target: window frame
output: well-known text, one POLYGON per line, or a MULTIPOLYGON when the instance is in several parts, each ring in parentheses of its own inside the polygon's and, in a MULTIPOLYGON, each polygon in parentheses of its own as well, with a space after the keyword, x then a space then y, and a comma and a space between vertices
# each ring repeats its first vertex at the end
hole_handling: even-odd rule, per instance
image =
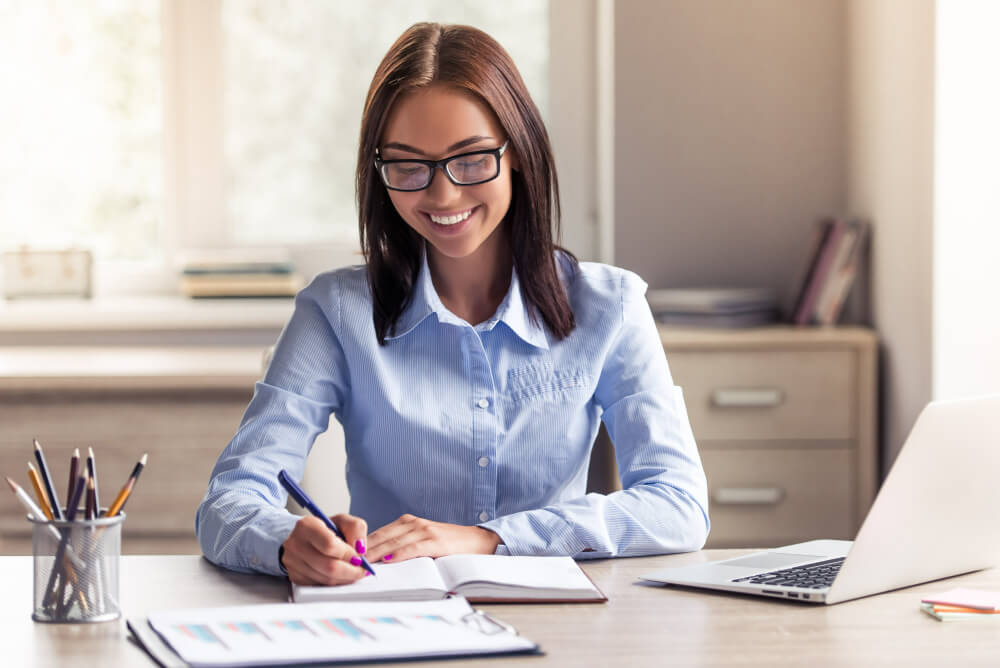
MULTIPOLYGON (((177 262, 186 250, 220 248, 274 248, 274 243, 238 244, 230 237, 225 209, 225 172, 223 138, 223 80, 221 0, 166 0, 161 4, 162 34, 163 136, 163 217, 158 239, 161 255, 146 262, 108 261, 95 266, 95 292, 101 295, 176 294, 177 262)), ((612 260, 609 199, 612 168, 608 130, 612 125, 609 81, 613 26, 613 0, 550 0, 550 107, 547 122, 560 180, 562 212, 561 243, 583 259, 612 260)), ((305 278, 333 268, 362 262, 358 242, 283 243, 305 278)))

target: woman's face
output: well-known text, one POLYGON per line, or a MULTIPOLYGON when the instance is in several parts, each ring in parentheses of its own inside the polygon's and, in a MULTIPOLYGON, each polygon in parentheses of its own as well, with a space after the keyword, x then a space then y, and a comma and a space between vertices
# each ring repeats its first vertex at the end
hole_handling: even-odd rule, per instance
MULTIPOLYGON (((460 186, 453 184, 442 170, 436 169, 429 188, 413 192, 388 190, 390 198, 403 220, 429 243, 428 250, 456 260, 480 253, 498 253, 501 247, 498 229, 510 205, 512 153, 508 147, 501 160, 499 177, 480 185, 460 186)), ((432 85, 402 95, 392 106, 379 148, 382 158, 387 160, 412 158, 438 160, 472 151, 498 148, 508 140, 492 110, 472 94, 444 85, 432 85)))

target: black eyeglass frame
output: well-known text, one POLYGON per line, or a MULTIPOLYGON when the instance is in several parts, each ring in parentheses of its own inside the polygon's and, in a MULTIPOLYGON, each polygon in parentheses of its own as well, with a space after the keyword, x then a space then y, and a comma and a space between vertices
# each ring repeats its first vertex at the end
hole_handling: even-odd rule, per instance
POLYGON ((379 154, 379 150, 376 146, 376 154, 374 162, 377 171, 385 187, 391 190, 406 192, 416 192, 429 188, 439 167, 445 173, 447 177, 454 185, 461 186, 479 185, 494 180, 499 176, 502 156, 506 151, 509 144, 509 138, 500 147, 493 149, 485 149, 468 152, 448 157, 440 160, 408 159, 382 159, 379 154), (466 183, 458 182, 449 171, 447 165, 454 160, 475 155, 484 155, 491 154, 496 157, 496 173, 491 177, 473 182, 466 183), (382 170, 383 165, 398 163, 419 163, 431 168, 430 176, 426 184, 420 188, 400 188, 389 185, 382 170))

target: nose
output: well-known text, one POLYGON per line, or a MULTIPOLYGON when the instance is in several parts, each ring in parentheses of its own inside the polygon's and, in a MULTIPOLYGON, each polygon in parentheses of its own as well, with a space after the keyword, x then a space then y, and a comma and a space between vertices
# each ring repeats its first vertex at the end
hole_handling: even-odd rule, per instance
POLYGON ((458 198, 460 194, 458 186, 451 182, 443 166, 438 166, 436 170, 429 186, 425 191, 428 199, 437 204, 443 204, 453 201, 458 198))

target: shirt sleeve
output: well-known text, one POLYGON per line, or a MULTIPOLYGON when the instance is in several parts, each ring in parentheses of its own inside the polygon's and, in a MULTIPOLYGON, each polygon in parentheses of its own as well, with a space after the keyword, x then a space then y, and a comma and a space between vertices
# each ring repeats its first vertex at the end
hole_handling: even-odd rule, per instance
POLYGON ((602 418, 613 441, 623 489, 607 495, 591 493, 580 498, 529 511, 514 513, 478 525, 496 532, 504 542, 496 553, 519 555, 570 555, 580 559, 693 551, 702 548, 709 532, 707 483, 688 418, 681 388, 674 386, 655 323, 644 296, 646 284, 634 274, 626 273, 622 279, 621 328, 606 357, 594 397, 603 409, 602 418))
MULTIPOLYGON (((280 546, 300 518, 285 509, 287 494, 276 477, 283 468, 297 481, 302 478, 308 454, 317 435, 326 430, 331 412, 338 413, 348 393, 344 352, 331 324, 339 313, 331 313, 321 305, 332 301, 322 293, 324 288, 334 291, 336 286, 332 281, 308 286, 297 298, 294 312, 278 340, 273 357, 263 380, 256 383, 254 395, 234 437, 221 454, 212 472, 207 492, 196 514, 196 532, 204 555, 212 562, 233 570, 283 575, 277 554, 280 546)), ((333 298, 333 308, 339 308, 339 300, 333 298)))

